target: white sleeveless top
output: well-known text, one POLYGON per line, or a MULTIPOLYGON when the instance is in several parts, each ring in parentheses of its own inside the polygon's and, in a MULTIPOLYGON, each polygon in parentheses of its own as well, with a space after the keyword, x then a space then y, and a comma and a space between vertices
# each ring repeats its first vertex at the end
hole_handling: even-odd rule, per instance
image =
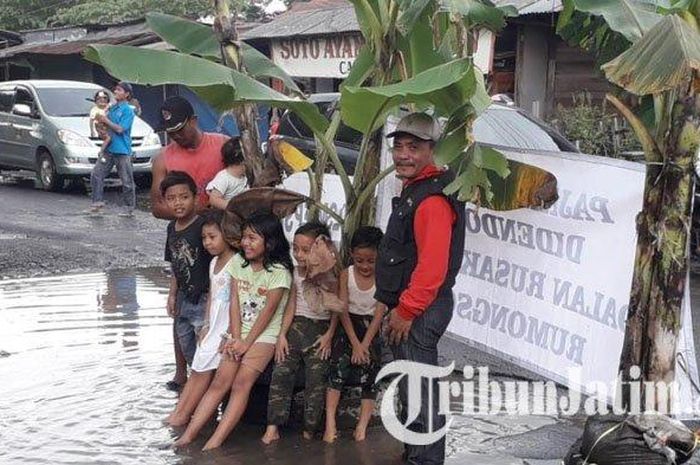
POLYGON ((361 315, 373 315, 375 310, 376 302, 374 298, 375 290, 375 284, 369 290, 361 290, 358 286, 355 277, 354 266, 350 266, 348 269, 348 291, 349 303, 348 310, 350 314, 361 315))

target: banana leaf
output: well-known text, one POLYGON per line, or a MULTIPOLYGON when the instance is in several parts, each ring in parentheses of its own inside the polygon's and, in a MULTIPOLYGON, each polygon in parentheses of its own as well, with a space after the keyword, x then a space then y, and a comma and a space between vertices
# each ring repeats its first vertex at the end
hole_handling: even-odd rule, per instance
POLYGON ((657 11, 657 2, 653 0, 564 0, 566 10, 566 3, 573 1, 576 9, 580 11, 603 17, 611 29, 620 33, 630 42, 634 42, 639 39, 657 23, 663 17, 657 11))
POLYGON ((476 84, 474 69, 470 59, 462 59, 453 61, 430 69, 418 74, 412 78, 399 83, 376 87, 354 87, 346 86, 342 88, 341 109, 343 120, 347 125, 368 134, 382 125, 389 111, 401 104, 412 103, 423 105, 433 105, 442 114, 450 115, 460 102, 467 101, 473 96, 476 84))
MULTIPOLYGON (((188 19, 162 13, 149 13, 146 17, 148 26, 160 37, 166 42, 172 45, 180 52, 216 61, 221 61, 220 45, 211 27, 188 19)), ((240 41, 241 52, 244 65, 248 74, 258 79, 267 78, 275 78, 281 80, 288 90, 297 94, 302 93, 294 81, 285 71, 275 64, 266 56, 247 43, 240 41)))
POLYGON ((217 110, 226 111, 241 103, 261 103, 292 110, 313 130, 321 133, 328 127, 328 121, 320 113, 315 105, 306 101, 286 96, 274 90, 246 75, 212 61, 176 52, 152 50, 126 46, 104 45, 90 45, 83 54, 87 60, 101 65, 113 76, 133 83, 147 85, 179 84, 189 87, 217 110))
POLYGON ((628 91, 638 95, 657 94, 677 87, 691 78, 693 70, 700 70, 700 35, 677 15, 670 15, 665 17, 641 39, 633 44, 628 50, 613 60, 605 64, 602 68, 609 80, 628 91))

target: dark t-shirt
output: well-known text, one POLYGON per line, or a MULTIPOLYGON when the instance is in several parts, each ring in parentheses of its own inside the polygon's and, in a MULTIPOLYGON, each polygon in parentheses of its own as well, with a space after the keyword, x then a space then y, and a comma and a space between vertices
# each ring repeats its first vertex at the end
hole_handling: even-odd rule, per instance
POLYGON ((178 285, 178 290, 184 293, 187 300, 193 303, 198 303, 200 296, 208 291, 209 285, 209 265, 212 258, 203 245, 201 236, 203 217, 197 217, 188 227, 180 231, 175 230, 175 221, 171 221, 168 226, 165 253, 165 261, 170 262, 178 285))

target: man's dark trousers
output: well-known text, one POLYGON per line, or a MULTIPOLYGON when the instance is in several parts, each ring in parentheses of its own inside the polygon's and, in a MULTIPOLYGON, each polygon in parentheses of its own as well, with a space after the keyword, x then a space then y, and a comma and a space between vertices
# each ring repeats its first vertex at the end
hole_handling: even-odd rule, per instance
MULTIPOLYGON (((413 320, 408 339, 400 344, 391 346, 395 360, 407 360, 437 366, 438 362, 437 344, 444 333, 451 319, 453 310, 453 298, 451 294, 439 297, 419 316, 413 320)), ((409 430, 417 432, 430 432, 438 430, 445 425, 445 419, 443 415, 438 415, 439 409, 439 401, 437 379, 431 382, 424 377, 421 381, 421 404, 420 413, 415 421, 408 426, 409 430), (428 387, 432 387, 432 406, 428 405, 429 401, 428 392, 428 387), (432 417, 432 428, 430 429, 430 417, 432 417)), ((405 444, 405 462, 414 465, 435 465, 444 463, 445 455, 445 437, 434 443, 424 446, 405 444)), ((401 411, 399 420, 405 425, 407 408, 407 383, 405 379, 398 384, 401 411)))

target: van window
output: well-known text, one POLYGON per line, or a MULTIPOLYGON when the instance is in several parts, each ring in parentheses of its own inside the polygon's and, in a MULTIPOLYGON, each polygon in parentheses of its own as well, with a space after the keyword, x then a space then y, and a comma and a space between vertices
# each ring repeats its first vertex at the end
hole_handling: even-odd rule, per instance
POLYGON ((15 96, 15 104, 25 104, 30 106, 30 108, 34 108, 34 100, 30 92, 26 89, 21 88, 17 88, 15 96))
POLYGON ((11 111, 14 94, 14 89, 0 89, 0 112, 5 112, 9 113, 11 111))
POLYGON ((37 93, 44 112, 50 116, 61 117, 75 117, 88 116, 91 109, 94 105, 94 95, 98 89, 92 88, 46 88, 37 88, 37 93))

